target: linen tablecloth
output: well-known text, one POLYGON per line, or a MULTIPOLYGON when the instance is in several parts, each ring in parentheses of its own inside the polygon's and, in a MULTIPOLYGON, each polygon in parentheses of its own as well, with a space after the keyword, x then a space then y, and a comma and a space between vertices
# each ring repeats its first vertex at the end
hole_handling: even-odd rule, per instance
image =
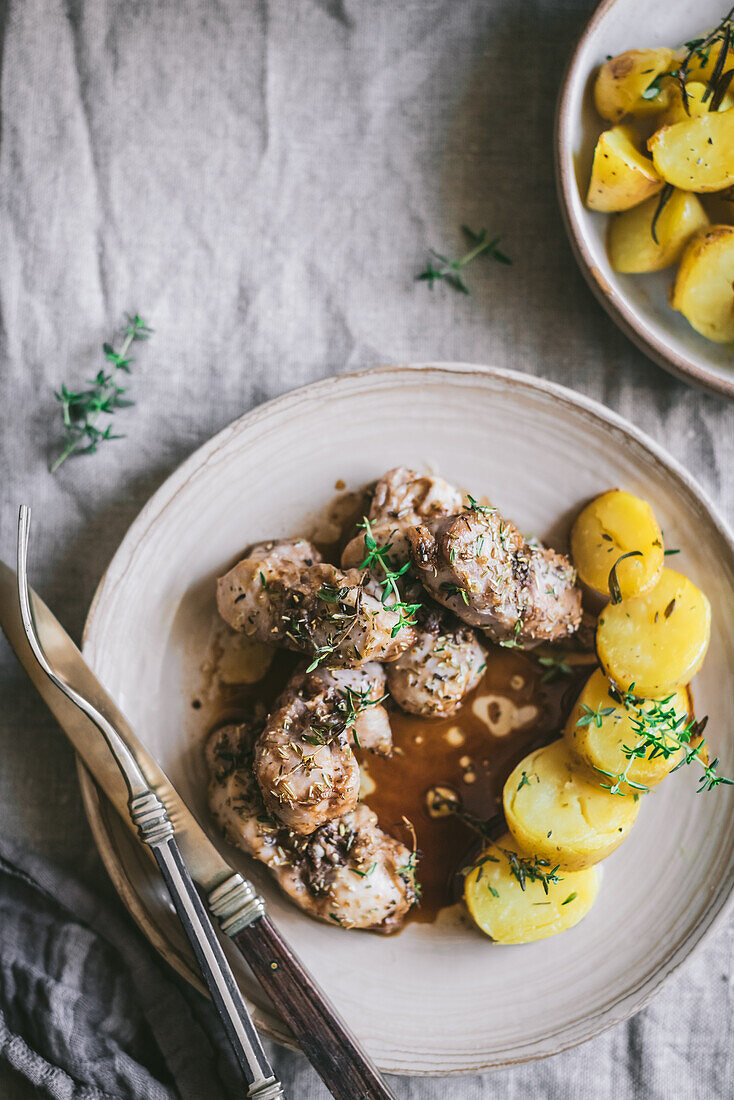
MULTIPOLYGON (((249 407, 302 383, 371 364, 446 359, 493 364, 551 378, 606 402, 659 440, 697 476, 731 522, 734 512, 734 406, 680 384, 645 359, 607 319, 580 278, 564 235, 554 189, 552 147, 553 105, 565 62, 593 6, 581 0, 173 0, 13 0, 2 6, 0 172, 1 557, 12 560, 17 504, 24 499, 36 508, 33 580, 77 637, 97 581, 134 515, 171 470, 200 443, 249 407), (48 473, 61 436, 54 390, 92 377, 102 364, 99 350, 126 310, 138 310, 157 330, 133 367, 129 393, 137 404, 117 417, 126 437, 48 473), (463 250, 460 223, 501 235, 511 268, 482 258, 467 271, 471 297, 414 281, 432 247, 452 256, 463 250)), ((722 930, 638 1017, 584 1046, 545 1062, 464 1079, 395 1081, 400 1097, 525 1098, 724 1098, 734 1091, 732 928, 722 930)), ((0 834, 18 850, 39 854, 57 873, 65 870, 127 922, 99 863, 81 808, 72 753, 0 640, 0 834)), ((301 1056, 275 1049, 274 1060, 296 1100, 316 1100, 326 1093, 301 1056)), ((0 1095, 8 1100, 42 1094, 13 1068, 0 1036, 0 1095)), ((144 1018, 144 994, 130 986, 131 1014, 144 1018)))

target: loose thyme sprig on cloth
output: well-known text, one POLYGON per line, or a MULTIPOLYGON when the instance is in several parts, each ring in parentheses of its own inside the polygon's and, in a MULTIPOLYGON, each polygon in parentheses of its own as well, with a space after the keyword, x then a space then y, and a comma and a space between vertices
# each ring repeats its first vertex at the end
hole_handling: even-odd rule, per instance
POLYGON ((512 260, 498 248, 500 237, 489 238, 486 228, 477 233, 465 225, 461 225, 462 230, 473 246, 464 256, 455 260, 450 259, 433 249, 429 250, 430 257, 426 269, 417 276, 417 281, 426 281, 432 290, 436 281, 443 281, 459 292, 469 296, 470 292, 461 274, 462 270, 478 256, 485 254, 502 264, 511 265, 512 260), (433 260, 439 261, 439 266, 434 266, 433 260))
POLYGON ((112 432, 112 425, 109 421, 103 429, 97 425, 101 415, 112 416, 119 409, 130 406, 134 403, 124 398, 127 389, 120 386, 117 381, 119 370, 129 374, 132 358, 127 355, 134 341, 146 340, 154 331, 138 316, 126 314, 126 324, 123 330, 123 341, 118 353, 109 343, 103 343, 103 353, 111 368, 100 370, 95 378, 89 381, 90 388, 79 392, 70 390, 63 382, 59 392, 54 395, 61 404, 64 428, 64 448, 49 468, 53 474, 66 459, 74 455, 94 454, 102 442, 123 437, 112 432))

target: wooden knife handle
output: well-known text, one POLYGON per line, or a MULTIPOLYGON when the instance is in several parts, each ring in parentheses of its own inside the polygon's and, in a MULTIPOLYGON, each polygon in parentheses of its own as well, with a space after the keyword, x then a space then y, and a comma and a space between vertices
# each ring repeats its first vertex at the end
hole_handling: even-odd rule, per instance
POLYGON ((333 1096, 339 1100, 397 1100, 377 1069, 350 1032, 340 1020, 335 1009, 267 918, 262 916, 232 937, 258 980, 291 1030, 308 1058, 333 1096))

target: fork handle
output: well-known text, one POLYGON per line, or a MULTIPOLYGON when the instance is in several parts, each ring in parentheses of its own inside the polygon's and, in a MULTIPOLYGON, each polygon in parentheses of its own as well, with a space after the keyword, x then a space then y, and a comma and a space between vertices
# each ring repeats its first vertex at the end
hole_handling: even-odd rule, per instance
POLYGON ((259 1100, 282 1100, 284 1093, 270 1066, 243 999, 204 906, 182 858, 174 836, 159 842, 149 843, 210 993, 221 1018, 243 1073, 249 1085, 247 1096, 259 1100))
POLYGON ((335 1009, 265 915, 255 920, 232 937, 256 977, 293 1033, 304 1052, 336 1100, 397 1100, 379 1072, 352 1034, 340 1020, 335 1009))

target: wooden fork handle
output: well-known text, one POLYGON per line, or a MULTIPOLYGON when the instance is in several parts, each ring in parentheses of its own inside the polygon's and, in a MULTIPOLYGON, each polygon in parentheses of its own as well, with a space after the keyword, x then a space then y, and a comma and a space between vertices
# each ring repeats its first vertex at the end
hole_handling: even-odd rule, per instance
POLYGON ((261 916, 232 937, 253 972, 332 1095, 339 1100, 397 1100, 379 1072, 352 1034, 340 1020, 335 1009, 267 918, 261 916))

